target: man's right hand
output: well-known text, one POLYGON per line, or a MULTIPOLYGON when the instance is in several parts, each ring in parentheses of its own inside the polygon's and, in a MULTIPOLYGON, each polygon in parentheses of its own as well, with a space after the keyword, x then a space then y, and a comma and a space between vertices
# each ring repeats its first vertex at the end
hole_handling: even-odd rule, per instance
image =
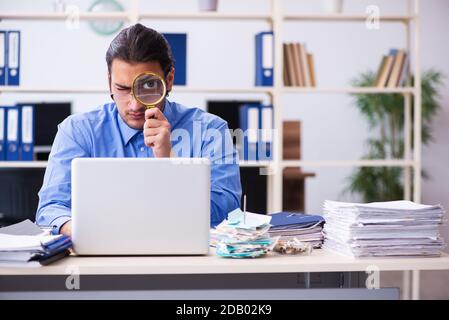
POLYGON ((71 220, 70 220, 64 224, 63 225, 60 229, 60 234, 63 234, 71 237, 71 220))

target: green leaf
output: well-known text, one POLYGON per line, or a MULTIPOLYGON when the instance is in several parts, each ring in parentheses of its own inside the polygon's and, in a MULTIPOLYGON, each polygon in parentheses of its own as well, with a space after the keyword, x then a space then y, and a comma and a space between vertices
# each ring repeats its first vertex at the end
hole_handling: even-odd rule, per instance
MULTIPOLYGON (((400 94, 352 94, 356 106, 367 121, 374 135, 366 141, 367 152, 361 159, 392 159, 403 158, 405 149, 404 138, 404 96, 400 94)), ((395 200, 403 198, 403 169, 396 167, 363 167, 356 170, 347 179, 347 185, 344 191, 360 195, 365 202, 395 200)), ((441 72, 431 69, 423 72, 421 82, 422 129, 421 134, 423 144, 427 144, 432 138, 431 132, 433 120, 441 108, 441 104, 439 91, 443 84, 444 77, 441 72)), ((351 80, 352 85, 358 87, 372 87, 376 76, 372 71, 361 72, 356 78, 351 80)), ((413 132, 414 101, 411 101, 411 124, 411 129, 413 132)), ((426 174, 423 169, 422 176, 426 178, 426 174)), ((414 83, 413 76, 410 82, 414 83)))

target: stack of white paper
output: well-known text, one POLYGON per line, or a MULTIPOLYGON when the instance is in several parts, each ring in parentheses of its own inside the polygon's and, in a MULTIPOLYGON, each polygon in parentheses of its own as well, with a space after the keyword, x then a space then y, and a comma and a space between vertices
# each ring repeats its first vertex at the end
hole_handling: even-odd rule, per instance
POLYGON ((324 238, 322 231, 324 220, 322 216, 316 215, 311 215, 302 213, 284 212, 280 212, 269 215, 271 216, 271 227, 269 231, 270 237, 279 236, 281 241, 291 241, 296 242, 298 241, 308 243, 314 248, 321 248, 324 238))
POLYGON ((64 235, 51 235, 43 231, 37 226, 29 220, 24 221, 11 226, 0 228, 0 266, 6 265, 10 266, 15 265, 45 265, 57 260, 68 255, 68 250, 72 245, 71 238, 64 235))
POLYGON ((216 247, 216 252, 219 256, 237 258, 258 257, 263 255, 274 248, 277 238, 270 238, 268 231, 270 227, 271 216, 251 213, 243 213, 240 209, 236 209, 228 214, 228 219, 218 225, 211 235, 216 247))
POLYGON ((339 202, 326 200, 324 204, 324 217, 326 222, 324 228, 325 240, 323 248, 333 250, 340 253, 356 257, 373 256, 439 256, 444 244, 439 232, 439 226, 443 223, 444 209, 439 205, 423 205, 408 201, 375 202, 366 204, 350 203, 339 202))

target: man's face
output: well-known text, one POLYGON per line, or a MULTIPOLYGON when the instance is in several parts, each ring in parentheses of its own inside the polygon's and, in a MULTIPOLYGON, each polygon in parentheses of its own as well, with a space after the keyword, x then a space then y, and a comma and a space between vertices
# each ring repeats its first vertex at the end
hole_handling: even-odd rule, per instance
MULTIPOLYGON (((141 130, 143 127, 145 120, 145 106, 132 97, 131 90, 134 79, 140 74, 144 72, 152 72, 158 75, 166 81, 167 92, 171 90, 172 88, 174 76, 174 70, 170 71, 166 79, 159 63, 160 62, 154 61, 142 63, 131 63, 118 59, 114 59, 111 66, 110 85, 111 93, 116 97, 119 95, 124 98, 118 99, 114 98, 117 105, 118 111, 122 118, 129 127, 141 130)), ((156 107, 162 110, 165 100, 164 98, 156 107)))

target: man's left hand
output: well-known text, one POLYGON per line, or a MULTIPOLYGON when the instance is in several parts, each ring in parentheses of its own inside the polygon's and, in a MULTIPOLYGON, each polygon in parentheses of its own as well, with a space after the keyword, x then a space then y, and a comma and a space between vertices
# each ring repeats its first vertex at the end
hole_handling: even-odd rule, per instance
POLYGON ((168 121, 159 108, 154 107, 145 111, 145 120, 143 132, 145 145, 152 148, 155 157, 170 157, 171 147, 170 135, 171 133, 171 127, 168 121))

